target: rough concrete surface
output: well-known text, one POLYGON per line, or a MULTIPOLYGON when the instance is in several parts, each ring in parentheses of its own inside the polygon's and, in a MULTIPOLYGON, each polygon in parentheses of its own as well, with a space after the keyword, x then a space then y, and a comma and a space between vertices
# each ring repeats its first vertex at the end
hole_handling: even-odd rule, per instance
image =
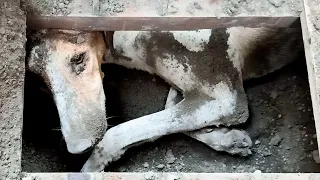
POLYGON ((143 173, 92 173, 88 174, 84 173, 83 174, 75 173, 68 173, 50 174, 52 173, 44 174, 39 173, 30 174, 26 174, 22 180, 68 180, 73 178, 75 179, 98 180, 106 179, 119 180, 119 179, 124 180, 196 180, 194 179, 209 180, 215 179, 222 180, 250 180, 254 179, 273 180, 279 180, 277 179, 286 180, 294 180, 292 179, 301 180, 314 180, 320 178, 320 174, 281 174, 264 174, 258 171, 257 172, 249 174, 244 173, 240 174, 234 173, 214 174, 198 173, 149 173, 151 172, 143 173))
POLYGON ((26 39, 25 36, 25 30, 26 26, 24 13, 20 10, 20 1, 16 0, 0 0, 0 42, 1 46, 0 51, 0 179, 20 179, 21 161, 21 130, 22 126, 23 104, 24 69, 24 61, 25 51, 24 47, 26 39))
MULTIPOLYGON (((319 94, 320 92, 320 78, 319 80, 320 74, 319 67, 320 55, 320 11, 319 0, 304 0, 304 7, 305 13, 302 13, 301 20, 302 27, 303 31, 304 44, 306 53, 306 60, 308 69, 310 89, 314 111, 315 122, 316 126, 318 137, 320 133, 319 131, 320 127, 320 110, 319 112, 320 104, 319 94)), ((319 144, 319 138, 318 141, 319 144)), ((319 151, 318 154, 319 156, 319 151)))
POLYGON ((187 17, 202 16, 215 16, 219 17, 228 16, 296 16, 298 17, 303 7, 301 0, 202 0, 198 1, 192 0, 184 0, 182 4, 180 0, 153 0, 149 1, 143 0, 134 0, 130 1, 124 0, 87 0, 89 1, 81 0, 23 0, 24 4, 30 12, 41 15, 47 15, 94 16, 144 16, 148 17, 153 16, 183 16, 187 17))
MULTIPOLYGON (((203 144, 183 135, 177 134, 166 136, 154 142, 132 148, 119 160, 112 164, 104 170, 114 172, 200 172, 252 172, 256 171, 280 173, 289 172, 320 172, 320 165, 316 164, 311 153, 317 149, 317 145, 308 82, 305 59, 301 57, 299 61, 281 70, 262 78, 244 83, 248 97, 250 109, 250 121, 241 127, 248 131, 254 142, 253 155, 247 158, 216 152, 203 144)), ((23 172, 78 172, 90 154, 80 155, 70 155, 61 141, 61 133, 55 129, 60 128, 56 111, 50 97, 40 91, 40 80, 28 73, 26 80, 26 92, 23 150, 23 172)), ((102 66, 105 73, 104 83, 107 99, 107 107, 111 117, 109 124, 113 125, 163 109, 169 88, 167 84, 158 77, 140 71, 130 70, 114 65, 102 66)))

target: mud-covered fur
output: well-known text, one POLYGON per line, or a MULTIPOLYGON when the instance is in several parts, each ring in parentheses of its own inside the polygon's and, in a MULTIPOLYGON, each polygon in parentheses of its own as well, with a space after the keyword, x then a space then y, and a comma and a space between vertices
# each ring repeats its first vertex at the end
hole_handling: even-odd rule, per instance
POLYGON ((42 30, 44 31, 31 32, 28 41, 29 52, 26 63, 27 69, 41 76, 47 84, 53 95, 58 111, 60 119, 62 133, 67 145, 68 151, 72 153, 81 153, 98 143, 101 139, 107 128, 105 104, 105 96, 102 84, 103 74, 100 67, 105 50, 104 42, 102 37, 102 33, 95 33, 55 30, 42 30))
POLYGON ((27 65, 28 69, 40 75, 46 81, 52 92, 58 109, 63 134, 70 152, 79 153, 96 144, 103 135, 103 138, 96 146, 92 154, 83 167, 81 171, 90 172, 102 171, 107 164, 120 158, 123 153, 129 148, 148 141, 152 141, 162 136, 174 133, 183 133, 206 144, 214 150, 245 156, 250 155, 252 143, 250 138, 246 132, 228 127, 246 122, 249 116, 246 96, 243 86, 243 81, 259 77, 279 69, 294 60, 303 53, 303 43, 300 29, 254 29, 239 27, 235 28, 193 31, 153 32, 120 31, 104 37, 114 37, 106 41, 112 44, 104 44, 102 32, 84 32, 53 30, 42 32, 37 36, 28 56, 27 65), (103 74, 100 68, 102 57, 104 53, 106 63, 113 63, 159 75, 172 86, 170 90, 165 109, 162 111, 134 119, 111 128, 105 133, 106 125, 105 98, 102 85, 103 74), (177 91, 181 91, 183 95, 183 100, 179 100, 177 91))
POLYGON ((82 168, 84 172, 102 171, 107 164, 120 158, 123 153, 129 148, 147 141, 152 141, 162 136, 174 133, 183 133, 204 143, 216 150, 246 156, 251 154, 250 149, 252 145, 251 140, 246 132, 227 128, 227 126, 240 124, 245 122, 249 117, 246 95, 243 88, 243 81, 262 76, 281 68, 294 60, 303 53, 303 43, 300 29, 254 29, 238 27, 223 29, 175 32, 140 32, 132 31, 114 32, 111 49, 106 56, 106 63, 114 63, 127 67, 146 71, 158 75, 174 87, 170 91, 165 110, 123 123, 108 130, 102 140, 96 147, 91 156, 82 168), (176 90, 183 92, 183 100, 178 102, 176 96, 176 90), (219 128, 207 128, 215 125, 219 128), (218 126, 226 126, 221 128, 218 126))

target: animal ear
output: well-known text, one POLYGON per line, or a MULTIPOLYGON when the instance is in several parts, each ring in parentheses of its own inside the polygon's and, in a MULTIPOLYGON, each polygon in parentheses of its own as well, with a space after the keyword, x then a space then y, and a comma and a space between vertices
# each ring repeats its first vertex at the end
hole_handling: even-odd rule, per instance
POLYGON ((104 32, 104 37, 107 50, 108 49, 109 49, 112 56, 112 57, 117 58, 118 56, 115 49, 114 50, 113 41, 114 35, 114 31, 106 31, 108 32, 104 32))
POLYGON ((44 67, 43 67, 45 63, 44 64, 44 59, 46 55, 45 55, 43 50, 41 50, 41 45, 37 45, 33 47, 29 53, 29 55, 27 57, 25 66, 26 68, 26 70, 28 70, 37 74, 41 74, 44 67))

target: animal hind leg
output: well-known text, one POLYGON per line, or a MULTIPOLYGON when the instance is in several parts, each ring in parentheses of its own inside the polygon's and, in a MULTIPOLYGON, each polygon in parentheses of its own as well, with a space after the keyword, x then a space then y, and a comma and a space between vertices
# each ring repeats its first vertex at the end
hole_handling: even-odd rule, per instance
MULTIPOLYGON (((232 154, 236 154, 244 156, 247 156, 251 154, 250 148, 252 147, 252 142, 247 132, 234 129, 222 128, 213 128, 208 127, 190 132, 184 132, 182 133, 205 144, 217 151, 223 151, 232 154)), ((165 109, 172 107, 178 103, 179 103, 178 91, 171 86, 165 105, 165 109)))
MULTIPOLYGON (((237 106, 238 98, 226 83, 220 82, 215 87, 215 91, 222 92, 223 90, 224 96, 211 98, 200 96, 195 97, 186 95, 184 100, 172 107, 156 113, 148 115, 123 123, 108 130, 99 144, 98 144, 90 157, 83 167, 81 171, 88 172, 93 172, 102 171, 107 164, 120 158, 123 153, 129 148, 148 141, 152 141, 166 135, 176 133, 192 131, 210 126, 225 124, 230 122, 230 119, 238 118, 239 114, 246 112, 237 112, 242 109, 237 106)), ((216 139, 224 138, 222 133, 220 133, 221 137, 216 139)))

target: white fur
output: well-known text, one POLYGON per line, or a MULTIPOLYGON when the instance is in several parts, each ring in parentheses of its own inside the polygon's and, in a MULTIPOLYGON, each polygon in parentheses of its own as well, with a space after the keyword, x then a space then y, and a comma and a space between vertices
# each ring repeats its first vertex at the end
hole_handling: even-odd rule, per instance
POLYGON ((232 27, 227 29, 227 33, 230 35, 227 44, 228 42, 228 49, 227 51, 230 58, 234 65, 238 70, 240 73, 244 67, 244 58, 248 53, 252 51, 253 45, 252 47, 252 42, 257 39, 262 35, 264 31, 261 29, 250 28, 240 27, 232 27))
POLYGON ((183 45, 190 51, 198 52, 204 50, 204 48, 209 41, 211 34, 212 29, 201 29, 203 30, 191 31, 173 31, 171 32, 176 40, 180 42, 183 45))
POLYGON ((117 51, 123 51, 124 53, 123 55, 128 57, 132 60, 131 61, 123 62, 125 61, 114 62, 112 63, 117 63, 117 64, 126 66, 128 68, 142 70, 146 71, 153 74, 154 70, 152 68, 146 65, 146 51, 145 47, 138 43, 137 42, 138 47, 134 47, 135 41, 135 40, 140 38, 141 36, 145 36, 142 38, 150 38, 150 32, 144 31, 141 32, 137 31, 126 31, 128 32, 120 31, 116 31, 114 34, 114 38, 115 40, 113 45, 117 51))
MULTIPOLYGON (((144 37, 147 41, 150 37, 148 32, 125 32, 115 32, 114 39, 114 47, 124 55, 132 59, 131 61, 121 60, 117 60, 110 62, 119 64, 129 68, 135 68, 158 74, 166 80, 179 88, 184 92, 194 92, 195 89, 199 94, 191 99, 186 99, 175 105, 174 97, 178 93, 172 92, 172 97, 167 99, 167 103, 172 103, 165 106, 168 108, 157 113, 141 117, 119 125, 108 130, 103 139, 96 147, 103 149, 103 153, 95 151, 83 167, 81 171, 99 171, 103 170, 104 166, 117 159, 130 147, 146 141, 150 141, 167 134, 192 131, 209 126, 223 124, 228 126, 239 119, 226 119, 226 121, 222 118, 236 113, 237 97, 237 92, 229 87, 227 83, 231 80, 227 77, 223 80, 214 84, 210 84, 206 81, 198 77, 194 74, 192 65, 188 64, 188 57, 184 57, 186 64, 181 64, 174 54, 165 53, 161 57, 156 57, 155 69, 151 69, 147 64, 146 53, 144 44, 139 44, 139 38, 144 37)), ((243 132, 236 132, 237 136, 235 137, 233 131, 226 135, 227 130, 222 131, 218 129, 206 135, 202 132, 186 133, 188 135, 203 142, 207 142, 210 147, 217 150, 224 150, 230 153, 246 155, 250 154, 250 138, 243 132), (243 141, 245 138, 244 146, 239 147, 234 144, 239 141, 243 141), (224 142, 221 142, 221 137, 230 138, 224 142), (244 137, 236 140, 236 137, 244 137), (209 142, 207 138, 213 138, 209 142)), ((190 51, 198 52, 203 50, 211 35, 211 30, 200 30, 202 31, 180 32, 171 32, 176 40, 182 44, 190 51)), ((232 37, 233 39, 229 41, 232 45, 233 50, 229 50, 230 52, 235 51, 239 57, 243 51, 237 45, 241 46, 237 41, 236 37, 232 37)), ((241 60, 233 58, 233 64, 241 73, 241 60)), ((157 48, 156 43, 153 48, 157 48)))

